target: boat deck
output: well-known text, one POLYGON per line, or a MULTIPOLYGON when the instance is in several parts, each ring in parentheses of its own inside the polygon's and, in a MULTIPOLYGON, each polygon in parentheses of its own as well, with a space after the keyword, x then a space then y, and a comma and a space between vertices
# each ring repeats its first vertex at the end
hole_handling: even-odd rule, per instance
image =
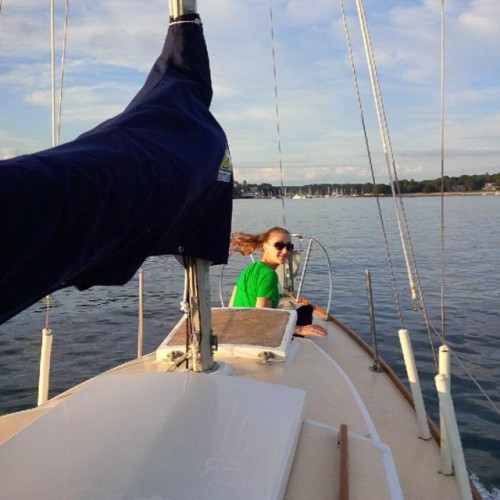
MULTIPOLYGON (((216 355, 216 360, 223 362, 233 370, 232 376, 296 388, 305 391, 304 420, 284 498, 289 500, 306 498, 323 499, 339 498, 340 478, 340 453, 337 445, 339 428, 343 424, 348 425, 349 445, 349 498, 363 500, 370 498, 383 500, 391 498, 455 500, 460 494, 454 478, 440 474, 440 451, 434 440, 424 441, 418 438, 418 424, 411 406, 385 374, 370 371, 369 367, 373 364, 366 352, 338 325, 315 318, 315 322, 323 325, 329 332, 328 337, 311 339, 293 338, 284 347, 273 339, 265 350, 276 348, 287 358, 278 355, 267 364, 256 353, 260 347, 252 345, 248 351, 229 349, 230 339, 225 338, 225 346, 216 355)), ((0 439, 8 437, 85 385, 86 383, 59 396, 40 408, 0 418, 0 439)), ((161 354, 153 353, 106 372, 115 375, 167 371, 172 364, 161 359, 165 353, 162 349, 161 354)), ((248 329, 243 314, 239 318, 231 317, 234 331, 241 332, 248 329)), ((265 325, 261 320, 260 325, 252 324, 250 334, 255 337, 265 325)), ((273 450, 264 448, 260 451, 264 464, 273 450)), ((273 322, 277 311, 265 313, 267 320, 273 322)), ((252 495, 240 498, 261 498, 252 495)))

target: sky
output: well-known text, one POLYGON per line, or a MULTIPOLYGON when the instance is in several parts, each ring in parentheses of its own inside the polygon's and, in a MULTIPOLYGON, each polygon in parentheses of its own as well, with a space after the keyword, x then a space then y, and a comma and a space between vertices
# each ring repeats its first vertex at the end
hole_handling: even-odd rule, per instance
MULTIPOLYGON (((371 182, 372 177, 338 0, 263 0, 197 0, 210 56, 214 94, 212 111, 227 133, 237 182, 293 185, 371 182)), ((454 176, 500 172, 500 2, 496 0, 445 0, 444 115, 441 111, 441 0, 364 0, 364 4, 398 178, 419 180, 439 178, 443 164, 445 175, 454 176), (441 117, 444 116, 444 142, 441 137, 441 117)), ((61 113, 60 142, 66 142, 120 112, 139 90, 162 47, 168 24, 168 0, 80 0, 69 3, 61 113)), ((0 160, 51 147, 50 36, 49 2, 44 0, 0 0, 0 160)), ((357 18, 355 0, 344 1, 375 180, 386 184, 390 178, 384 157, 357 18)), ((65 0, 55 0, 57 88, 60 84, 65 0)))

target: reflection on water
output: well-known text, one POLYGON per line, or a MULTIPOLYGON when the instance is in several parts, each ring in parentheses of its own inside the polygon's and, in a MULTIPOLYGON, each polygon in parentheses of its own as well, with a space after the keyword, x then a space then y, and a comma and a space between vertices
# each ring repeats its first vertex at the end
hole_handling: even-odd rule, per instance
MULTIPOLYGON (((472 197, 446 198, 445 291, 446 339, 463 364, 452 359, 455 408, 462 433, 468 466, 486 485, 500 487, 500 419, 467 376, 466 371, 471 371, 495 403, 499 407, 500 355, 500 289, 498 282, 500 235, 498 228, 500 197, 480 196, 472 197)), ((286 219, 290 232, 315 236, 328 250, 334 273, 332 312, 371 343, 365 284, 365 268, 371 269, 379 351, 401 377, 406 378, 396 337, 400 324, 384 253, 384 246, 375 200, 359 198, 286 200, 286 219)), ((51 324, 54 334, 51 380, 51 396, 76 383, 135 356, 137 351, 137 277, 125 287, 104 289, 100 287, 83 292, 67 290, 56 293, 52 299, 51 324)), ((38 304, 0 327, 1 413, 35 405, 41 330, 45 323, 44 304, 38 304)), ((436 331, 440 331, 440 218, 438 197, 405 198, 405 205, 429 317, 436 331)), ((183 271, 175 258, 150 258, 143 266, 145 279, 145 352, 154 349, 180 317, 183 271)), ((411 309, 396 225, 392 221, 394 209, 392 200, 381 199, 405 325, 412 335, 428 410, 433 418, 438 417, 433 378, 435 371, 427 330, 423 325, 422 314, 411 309)), ((281 200, 236 200, 234 206, 233 229, 247 231, 260 231, 283 222, 281 200)), ((325 263, 322 251, 313 250, 303 293, 326 307, 328 296, 328 276, 323 271, 325 263)), ((233 280, 248 258, 234 256, 224 270, 224 299, 227 303, 233 280)), ((212 269, 213 304, 219 305, 219 279, 221 266, 212 269)))

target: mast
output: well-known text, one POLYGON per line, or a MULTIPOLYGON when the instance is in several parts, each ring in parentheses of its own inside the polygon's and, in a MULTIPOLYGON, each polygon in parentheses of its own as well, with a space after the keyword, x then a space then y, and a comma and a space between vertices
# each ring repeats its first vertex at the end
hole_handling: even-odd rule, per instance
POLYGON ((189 309, 188 317, 187 319, 190 332, 189 339, 189 345, 191 361, 191 369, 195 372, 204 372, 212 370, 215 364, 213 357, 212 346, 216 343, 212 333, 212 329, 209 274, 210 263, 206 260, 187 257, 183 260, 185 261, 189 309))
POLYGON ((169 9, 171 18, 175 20, 178 16, 185 14, 190 14, 197 13, 197 0, 169 0, 169 9))
MULTIPOLYGON (((212 347, 215 343, 212 333, 209 272, 210 264, 207 260, 186 257, 184 261, 186 269, 186 275, 189 305, 188 319, 190 332, 189 340, 190 346, 191 368, 193 372, 204 372, 212 370, 215 364, 213 357, 212 347)), ((169 0, 169 10, 171 20, 176 21, 180 15, 193 14, 197 12, 197 0, 169 0)))

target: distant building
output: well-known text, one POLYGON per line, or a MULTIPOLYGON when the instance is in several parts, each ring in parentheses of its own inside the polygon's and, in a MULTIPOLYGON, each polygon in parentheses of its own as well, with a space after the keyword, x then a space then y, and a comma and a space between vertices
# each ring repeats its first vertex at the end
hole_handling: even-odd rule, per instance
POLYGON ((498 184, 495 182, 486 182, 483 188, 483 190, 488 191, 496 191, 498 188, 498 184))

